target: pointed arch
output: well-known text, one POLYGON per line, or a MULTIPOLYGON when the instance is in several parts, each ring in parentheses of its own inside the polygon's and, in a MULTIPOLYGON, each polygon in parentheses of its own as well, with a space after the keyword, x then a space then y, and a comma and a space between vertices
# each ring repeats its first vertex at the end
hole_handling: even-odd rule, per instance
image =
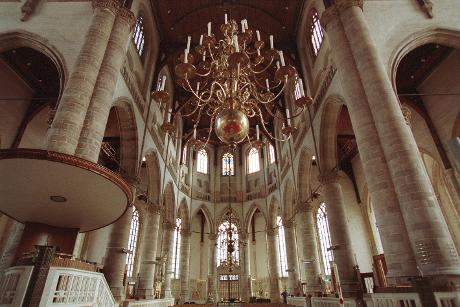
POLYGON ((147 171, 147 184, 146 188, 148 199, 158 205, 160 201, 159 197, 161 192, 161 171, 158 157, 157 153, 153 150, 151 150, 145 155, 145 159, 147 171))
POLYGON ((298 180, 297 185, 298 183, 299 202, 303 202, 309 199, 311 191, 311 177, 312 155, 311 150, 307 148, 302 148, 299 160, 298 173, 298 177, 297 175, 298 180))
POLYGON ((204 204, 201 204, 192 214, 191 216, 194 216, 199 213, 200 209, 204 216, 205 216, 208 227, 208 233, 215 233, 215 227, 211 212, 210 211, 208 207, 204 204))
POLYGON ((336 131, 337 121, 341 110, 344 103, 340 98, 334 97, 328 97, 325 102, 324 107, 322 113, 320 130, 319 147, 319 162, 323 170, 327 170, 332 169, 337 166, 337 135, 336 131))
POLYGON ((172 182, 168 182, 163 192, 163 205, 165 214, 164 218, 165 222, 168 221, 166 222, 174 223, 175 219, 175 195, 174 191, 173 184, 172 182))
POLYGON ((177 212, 177 217, 181 219, 181 223, 183 231, 184 230, 190 230, 191 228, 191 220, 190 213, 187 201, 184 197, 183 199, 182 199, 177 212))
POLYGON ((249 233, 251 230, 251 221, 256 211, 259 210, 259 212, 261 212, 264 219, 265 223, 267 223, 267 218, 265 210, 263 210, 262 206, 256 203, 253 203, 249 209, 244 220, 243 229, 247 231, 249 233))

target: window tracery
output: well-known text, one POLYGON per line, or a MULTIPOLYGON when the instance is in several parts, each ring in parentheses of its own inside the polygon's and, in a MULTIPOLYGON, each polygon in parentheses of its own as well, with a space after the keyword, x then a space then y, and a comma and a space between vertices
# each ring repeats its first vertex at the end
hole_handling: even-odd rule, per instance
POLYGON ((222 158, 222 175, 225 176, 231 176, 235 175, 234 170, 234 156, 230 153, 228 152, 224 154, 222 158))
POLYGON ((324 265, 325 275, 331 275, 331 266, 330 262, 333 261, 333 253, 330 249, 331 245, 331 240, 327 215, 326 207, 326 203, 321 203, 318 209, 316 217, 319 236, 322 255, 324 265))
POLYGON ((280 272, 279 272, 281 277, 287 277, 287 268, 288 270, 287 263, 287 255, 286 250, 285 233, 284 228, 281 216, 277 216, 276 224, 278 228, 278 234, 279 256, 279 260, 280 264, 279 268, 280 272))
POLYGON ((206 150, 204 149, 200 149, 197 154, 197 172, 203 173, 206 174, 208 173, 208 155, 206 150))
POLYGON ((133 41, 139 56, 142 56, 144 51, 145 39, 144 27, 143 18, 142 16, 139 16, 136 21, 133 33, 133 41))
POLYGON ((313 51, 315 56, 317 56, 321 47, 323 40, 324 35, 320 22, 319 16, 316 10, 313 10, 312 15, 311 13, 310 36, 310 40, 313 51))
POLYGON ((254 148, 251 148, 248 154, 247 160, 248 164, 248 171, 249 175, 251 173, 258 172, 260 169, 259 156, 259 152, 257 148, 253 147, 254 148))
POLYGON ((127 276, 129 277, 133 277, 133 273, 134 263, 136 252, 136 248, 138 236, 139 224, 139 214, 137 209, 134 209, 132 216, 129 236, 128 243, 128 249, 131 253, 128 253, 126 258, 127 276))

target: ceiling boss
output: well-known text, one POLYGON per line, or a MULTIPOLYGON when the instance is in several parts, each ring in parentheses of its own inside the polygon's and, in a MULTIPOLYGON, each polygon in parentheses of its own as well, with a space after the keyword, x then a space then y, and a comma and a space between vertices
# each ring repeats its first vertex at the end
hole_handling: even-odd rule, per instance
MULTIPOLYGON (((296 69, 285 62, 283 52, 274 48, 273 34, 269 36, 269 46, 262 40, 258 30, 254 31, 249 28, 247 20, 241 20, 241 27, 234 19, 228 20, 225 13, 225 23, 220 26, 221 34, 218 38, 212 31, 211 21, 207 25, 207 33, 200 36, 199 43, 191 53, 190 49, 191 37, 188 35, 187 46, 181 55, 175 68, 176 84, 192 95, 189 99, 177 108, 174 113, 169 109, 170 114, 180 114, 184 117, 193 117, 194 127, 194 137, 196 141, 196 129, 203 116, 209 116, 210 122, 206 143, 214 130, 219 140, 226 144, 235 145, 247 138, 251 142, 260 142, 259 125, 263 130, 265 135, 272 139, 286 141, 297 130, 291 123, 291 119, 300 115, 304 109, 312 103, 311 98, 305 96, 302 80, 298 76, 296 69), (280 108, 281 95, 285 92, 287 88, 292 88, 298 110, 290 114, 289 109, 285 107, 285 112, 277 112, 280 108), (266 124, 278 117, 284 123, 281 131, 284 137, 280 139, 275 137, 267 128, 266 124), (255 137, 251 140, 249 134, 251 117, 255 123, 255 137), (186 106, 189 111, 183 112, 186 106), (287 85, 293 83, 293 87, 287 85)), ((160 103, 165 103, 170 95, 164 91, 165 76, 158 83, 157 89, 153 94, 153 98, 160 103)), ((170 132, 175 129, 168 115, 168 122, 163 124, 163 129, 170 132)))

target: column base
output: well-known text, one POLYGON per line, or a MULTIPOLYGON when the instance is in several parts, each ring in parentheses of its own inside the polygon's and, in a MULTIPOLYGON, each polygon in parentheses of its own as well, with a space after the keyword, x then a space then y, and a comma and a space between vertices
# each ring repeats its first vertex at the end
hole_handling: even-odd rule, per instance
POLYGON ((137 291, 137 295, 136 295, 138 299, 143 299, 150 300, 155 298, 154 294, 154 290, 152 289, 138 289, 137 291))
POLYGON ((124 300, 125 298, 125 291, 124 287, 110 287, 110 289, 114 298, 116 302, 120 302, 124 300))

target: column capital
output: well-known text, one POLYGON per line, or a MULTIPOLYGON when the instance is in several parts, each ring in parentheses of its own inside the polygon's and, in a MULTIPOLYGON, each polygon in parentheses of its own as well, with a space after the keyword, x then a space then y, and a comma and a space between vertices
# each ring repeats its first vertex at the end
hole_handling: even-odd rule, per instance
POLYGON ((299 203, 297 206, 297 211, 300 212, 312 212, 313 208, 313 205, 311 201, 304 201, 306 202, 299 203))
POLYGON ((328 170, 324 171, 318 176, 318 180, 323 184, 336 183, 339 181, 340 177, 340 176, 337 170, 335 169, 331 169, 333 170, 328 170))
POLYGON ((120 2, 116 0, 93 0, 92 3, 94 9, 98 8, 105 9, 109 10, 112 14, 116 15, 120 7, 120 2))
POLYGON ((354 6, 357 6, 363 9, 363 0, 335 0, 335 3, 326 9, 321 16, 320 21, 324 29, 326 29, 326 28, 330 21, 331 21, 337 18, 340 14, 340 12, 354 6))
POLYGON ((218 236, 216 233, 209 233, 208 236, 209 240, 216 240, 218 236))
POLYGON ((175 228, 175 224, 171 222, 166 220, 166 221, 163 222, 163 228, 164 230, 168 230, 173 231, 175 228))
POLYGON ((181 236, 188 237, 192 236, 191 235, 191 230, 189 229, 181 229, 180 232, 181 236))
POLYGON ((267 236, 272 236, 276 235, 277 231, 277 228, 272 228, 268 227, 267 226, 266 231, 267 236))
POLYGON ((295 226, 295 222, 294 219, 286 219, 288 220, 283 220, 283 227, 286 228, 291 228, 295 226))
POLYGON ((246 232, 243 231, 239 233, 239 236, 240 240, 245 241, 247 241, 249 237, 249 234, 246 232))
POLYGON ((129 27, 130 31, 132 30, 135 24, 136 20, 136 18, 134 14, 130 9, 123 7, 118 11, 118 13, 117 17, 120 18, 121 18, 122 21, 126 22, 129 27))

